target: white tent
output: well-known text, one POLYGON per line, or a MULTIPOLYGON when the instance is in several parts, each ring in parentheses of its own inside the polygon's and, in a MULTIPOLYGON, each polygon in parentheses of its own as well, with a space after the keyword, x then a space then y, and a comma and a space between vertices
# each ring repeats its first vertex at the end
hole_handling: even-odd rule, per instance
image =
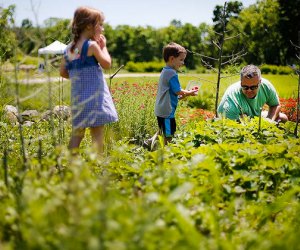
POLYGON ((68 46, 64 44, 56 40, 57 41, 55 41, 49 45, 43 48, 38 49, 38 54, 53 54, 51 55, 58 54, 63 54, 65 49, 68 46))

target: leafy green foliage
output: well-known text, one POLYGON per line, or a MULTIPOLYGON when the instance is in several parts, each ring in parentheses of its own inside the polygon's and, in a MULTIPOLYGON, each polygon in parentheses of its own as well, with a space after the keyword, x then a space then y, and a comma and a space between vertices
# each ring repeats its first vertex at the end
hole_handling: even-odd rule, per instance
POLYGON ((136 62, 130 61, 126 63, 125 69, 129 71, 130 72, 161 72, 162 68, 166 65, 165 64, 164 62, 136 62))
POLYGON ((213 94, 206 91, 200 91, 202 92, 198 95, 194 97, 189 98, 187 101, 187 105, 192 108, 199 108, 209 110, 213 110, 213 106, 214 104, 212 100, 213 100, 213 94))
POLYGON ((84 141, 81 156, 71 157, 64 144, 53 146, 52 138, 56 134, 49 134, 49 122, 41 122, 33 127, 23 127, 27 154, 26 172, 20 167, 21 159, 19 149, 18 128, 1 121, 0 155, 3 160, 3 166, 0 171, 0 242, 9 249, 17 248, 26 249, 157 249, 210 249, 214 248, 239 249, 254 249, 295 248, 299 245, 298 232, 300 224, 298 214, 300 210, 299 201, 300 164, 299 139, 292 136, 293 123, 282 124, 278 127, 262 120, 261 129, 258 133, 258 118, 237 123, 229 120, 213 120, 187 124, 184 130, 179 130, 174 142, 165 147, 160 146, 156 151, 150 152, 121 140, 114 143, 105 158, 98 158, 94 152, 84 149, 89 141, 84 141))
POLYGON ((293 69, 291 67, 287 66, 268 65, 263 65, 260 67, 262 75, 263 74, 275 74, 286 75, 291 74, 293 73, 293 69))
POLYGON ((141 143, 148 137, 156 132, 157 125, 156 122, 156 118, 153 110, 157 88, 157 80, 155 81, 151 81, 147 83, 141 81, 139 82, 129 83, 126 81, 120 81, 115 83, 116 87, 112 89, 112 93, 118 114, 120 122, 112 125, 113 128, 119 135, 117 139, 126 138, 134 138, 137 143, 141 143))
POLYGON ((11 27, 12 26, 14 22, 13 15, 15 7, 15 5, 10 5, 9 7, 5 9, 0 7, 0 31, 1 35, 0 42, 0 62, 4 62, 9 58, 11 58, 14 54, 14 50, 16 46, 16 37, 11 27))
POLYGON ((224 11, 224 6, 219 5, 215 6, 214 10, 213 11, 213 15, 214 15, 212 19, 214 23, 214 30, 217 32, 221 33, 223 28, 223 22, 225 19, 225 28, 230 18, 237 18, 239 14, 243 8, 243 6, 242 2, 236 1, 231 1, 226 4, 225 14, 224 11), (225 16, 223 18, 223 14, 224 12, 225 16))
MULTIPOLYGON (((240 1, 229 1, 227 5, 227 12, 225 17, 226 29, 231 31, 230 36, 238 35, 239 39, 234 39, 227 41, 223 53, 227 55, 234 54, 242 49, 246 50, 245 62, 260 65, 264 63, 278 65, 297 63, 294 50, 289 41, 297 44, 299 14, 296 9, 300 1, 288 0, 283 1, 261 0, 245 9, 240 1)), ((171 21, 169 26, 157 29, 150 26, 142 27, 133 27, 126 25, 120 25, 114 28, 105 23, 105 33, 109 50, 117 65, 123 65, 130 61, 141 62, 160 61, 163 46, 171 41, 181 44, 190 51, 215 57, 216 51, 213 44, 217 37, 213 30, 220 32, 223 6, 217 5, 214 10, 213 25, 202 23, 196 26, 176 20, 171 21)), ((11 5, 6 9, 1 9, 1 33, 0 54, 3 61, 12 58, 14 48, 18 48, 20 54, 37 56, 38 48, 44 47, 55 40, 59 40, 67 44, 72 40, 71 30, 69 26, 70 19, 49 18, 43 25, 36 24, 34 27, 32 20, 23 19, 21 27, 11 27, 15 24, 13 17, 15 6, 11 5)), ((190 69, 195 69, 203 65, 202 58, 189 54, 186 59, 186 66, 190 69)), ((213 67, 215 62, 211 61, 213 67)))

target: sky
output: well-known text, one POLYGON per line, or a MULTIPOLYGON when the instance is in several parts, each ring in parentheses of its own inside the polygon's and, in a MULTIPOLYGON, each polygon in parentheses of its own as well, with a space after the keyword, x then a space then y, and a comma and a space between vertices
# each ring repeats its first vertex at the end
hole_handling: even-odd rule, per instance
MULTIPOLYGON (((80 6, 90 6, 102 10, 106 17, 105 22, 114 27, 118 25, 143 26, 149 25, 156 28, 165 27, 169 25, 171 21, 175 19, 181 21, 181 24, 190 23, 196 26, 203 22, 208 24, 212 24, 213 10, 216 5, 224 5, 225 0, 0 0, 0 7, 6 8, 13 3, 16 7, 14 18, 18 27, 23 20, 27 18, 32 21, 34 25, 43 25, 44 21, 51 17, 72 19, 75 9, 80 6)), ((240 0, 245 8, 256 3, 256 0, 240 0)))

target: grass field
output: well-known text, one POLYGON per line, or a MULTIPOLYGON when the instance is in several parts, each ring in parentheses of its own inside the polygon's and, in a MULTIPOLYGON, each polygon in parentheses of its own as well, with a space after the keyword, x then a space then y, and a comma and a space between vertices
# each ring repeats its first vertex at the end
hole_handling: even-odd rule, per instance
MULTIPOLYGON (((49 106, 49 89, 51 93, 51 101, 53 105, 57 105, 62 104, 69 105, 70 99, 70 82, 64 79, 60 82, 49 82, 47 76, 45 76, 45 83, 33 84, 20 84, 19 91, 22 109, 37 109, 41 111, 47 109, 49 106)), ((263 77, 271 81, 274 85, 278 92, 280 97, 285 98, 297 98, 297 84, 298 80, 295 75, 263 75, 263 77)), ((179 77, 183 88, 187 85, 189 81, 196 81, 201 83, 201 91, 205 92, 208 96, 215 96, 216 90, 217 75, 207 74, 180 74, 179 77)), ((156 86, 158 82, 159 74, 156 76, 151 76, 127 77, 121 77, 121 75, 111 80, 107 79, 107 82, 111 89, 116 88, 124 82, 132 84, 133 83, 140 85, 150 84, 156 86)), ((1 87, 2 87, 0 105, 10 104, 14 104, 15 100, 15 92, 16 87, 13 80, 10 84, 1 87)), ((221 79, 219 99, 221 98, 227 87, 232 83, 239 80, 239 76, 231 76, 221 79)))
MULTIPOLYGON (((100 156, 91 148, 91 136, 86 136, 81 145, 77 156, 71 155, 67 147, 71 131, 71 122, 54 116, 49 120, 39 120, 30 125, 15 126, 0 112, 0 249, 42 249, 75 250, 118 249, 147 250, 160 249, 169 250, 212 249, 253 250, 299 249, 300 207, 300 165, 299 140, 300 128, 293 122, 274 124, 260 118, 244 119, 239 123, 226 119, 206 119, 207 110, 196 117, 194 112, 202 109, 189 107, 185 101, 180 102, 178 110, 178 127, 173 142, 163 147, 163 140, 160 136, 153 151, 142 146, 144 141, 157 130, 156 118, 153 111, 158 77, 118 77, 109 82, 120 120, 105 127, 105 154, 100 156)), ((19 97, 22 109, 37 109, 43 111, 49 107, 49 97, 53 105, 70 103, 70 85, 69 81, 19 85, 19 97)), ((273 81, 281 96, 293 97, 298 81, 290 76, 270 76, 265 77, 273 81)), ((215 75, 191 75, 179 75, 183 88, 190 81, 202 81, 202 92, 215 93, 215 75)), ((1 81, 0 86, 0 108, 5 104, 15 104, 16 84, 1 81)), ((220 97, 229 84, 238 79, 229 77, 222 80, 220 97)), ((213 99, 213 95, 206 94, 204 98, 213 99)))

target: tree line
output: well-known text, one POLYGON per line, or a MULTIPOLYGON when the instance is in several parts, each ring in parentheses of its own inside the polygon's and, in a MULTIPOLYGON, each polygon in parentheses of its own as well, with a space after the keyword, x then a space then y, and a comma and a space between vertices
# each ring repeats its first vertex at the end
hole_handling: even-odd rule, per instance
MULTIPOLYGON (((159 28, 139 26, 119 25, 115 27, 105 24, 105 34, 107 38, 107 45, 116 65, 126 64, 131 61, 136 62, 162 61, 161 55, 163 46, 171 41, 181 44, 191 52, 186 61, 186 65, 190 70, 202 65, 201 56, 216 57, 217 50, 214 45, 225 19, 225 25, 229 37, 236 37, 236 39, 231 39, 224 43, 223 54, 231 55, 241 50, 247 51, 241 59, 241 63, 288 65, 297 63, 296 53, 291 43, 299 44, 298 35, 300 31, 300 0, 260 0, 246 8, 238 1, 230 1, 226 6, 226 16, 222 17, 224 6, 218 5, 214 8, 212 25, 201 23, 197 26, 187 23, 183 23, 179 20, 173 20, 167 27, 159 28)), ((37 56, 38 49, 58 40, 64 43, 69 43, 72 39, 69 19, 50 18, 46 20, 42 26, 34 25, 30 19, 24 19, 19 27, 15 26, 13 18, 16 6, 12 5, 7 8, 0 8, 0 56, 2 62, 12 58, 17 47, 17 54, 23 54, 37 56)))

